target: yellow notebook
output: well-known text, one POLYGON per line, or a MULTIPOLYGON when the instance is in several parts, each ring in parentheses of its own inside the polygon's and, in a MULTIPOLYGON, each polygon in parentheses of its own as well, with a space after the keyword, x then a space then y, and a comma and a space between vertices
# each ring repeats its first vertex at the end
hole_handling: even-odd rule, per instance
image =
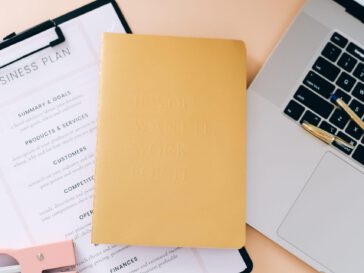
POLYGON ((103 42, 96 157, 95 190, 92 243, 121 244, 152 246, 167 246, 221 248, 241 248, 245 242, 245 222, 246 138, 245 134, 246 72, 246 55, 244 45, 241 41, 133 35, 105 34, 103 42))

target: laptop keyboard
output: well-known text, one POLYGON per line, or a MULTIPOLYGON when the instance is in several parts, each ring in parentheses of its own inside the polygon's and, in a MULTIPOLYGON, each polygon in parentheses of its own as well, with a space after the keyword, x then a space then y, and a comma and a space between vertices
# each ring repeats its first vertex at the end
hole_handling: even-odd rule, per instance
POLYGON ((354 146, 354 149, 347 148, 334 144, 335 147, 364 166, 364 133, 358 125, 352 121, 346 113, 334 105, 330 100, 331 95, 335 94, 346 102, 356 114, 364 120, 364 49, 355 44, 340 34, 335 32, 326 45, 299 87, 283 112, 296 121, 301 123, 306 121, 327 131, 340 137, 354 146))

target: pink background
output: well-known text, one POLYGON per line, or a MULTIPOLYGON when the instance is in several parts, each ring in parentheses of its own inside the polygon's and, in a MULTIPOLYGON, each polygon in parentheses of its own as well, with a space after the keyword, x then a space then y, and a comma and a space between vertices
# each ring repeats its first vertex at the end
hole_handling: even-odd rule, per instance
MULTIPOLYGON (((305 0, 172 0, 119 0, 118 2, 133 32, 140 34, 156 34, 239 39, 245 41, 248 49, 248 73, 250 82, 261 66, 302 5, 305 0)), ((2 1, 1 11, 0 38, 14 31, 18 32, 36 24, 55 17, 89 2, 91 0, 17 0, 15 1, 2 1)), ((254 273, 280 273, 284 272, 305 273, 315 272, 315 271, 248 226, 247 237, 247 248, 254 262, 254 273)))

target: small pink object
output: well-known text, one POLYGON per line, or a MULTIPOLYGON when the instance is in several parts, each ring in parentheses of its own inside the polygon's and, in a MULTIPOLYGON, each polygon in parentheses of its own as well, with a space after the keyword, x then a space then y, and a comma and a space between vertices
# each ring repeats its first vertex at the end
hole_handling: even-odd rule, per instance
MULTIPOLYGON (((20 265, 21 273, 43 273, 41 272, 52 270, 52 272, 58 272, 53 270, 58 270, 64 272, 64 271, 60 269, 67 268, 74 268, 76 264, 76 258, 75 253, 74 246, 72 241, 65 241, 56 243, 32 247, 21 249, 9 249, 5 250, 0 248, 0 255, 7 255, 11 257, 17 261, 20 265)), ((78 273, 75 271, 65 271, 68 273, 78 273)))

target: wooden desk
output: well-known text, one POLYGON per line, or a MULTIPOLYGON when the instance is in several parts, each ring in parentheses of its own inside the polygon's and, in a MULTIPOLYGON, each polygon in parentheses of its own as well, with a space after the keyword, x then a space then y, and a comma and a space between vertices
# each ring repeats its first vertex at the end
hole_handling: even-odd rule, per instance
MULTIPOLYGON (((175 35, 203 37, 230 38, 245 40, 248 50, 248 65, 249 81, 251 81, 305 0, 172 0, 118 0, 119 4, 134 33, 143 34, 152 34, 175 35)), ((19 0, 2 2, 2 9, 0 29, 0 38, 14 31, 20 31, 39 22, 55 17, 91 1, 87 0, 76 0, 72 1, 58 0, 19 0)), ((282 273, 286 272, 303 273, 311 273, 315 271, 251 228, 248 228, 248 235, 247 248, 255 264, 254 273, 282 273)))

